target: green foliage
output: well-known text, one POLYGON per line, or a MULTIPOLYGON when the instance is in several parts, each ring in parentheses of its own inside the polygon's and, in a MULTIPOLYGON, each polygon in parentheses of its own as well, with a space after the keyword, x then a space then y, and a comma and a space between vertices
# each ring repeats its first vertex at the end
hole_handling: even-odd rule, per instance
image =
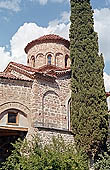
POLYGON ((88 163, 86 157, 86 155, 82 152, 77 153, 75 150, 74 146, 71 144, 65 144, 62 138, 53 138, 53 140, 51 144, 47 145, 42 145, 41 141, 37 140, 39 139, 35 137, 33 140, 33 142, 26 142, 28 141, 23 142, 19 141, 14 144, 14 148, 15 148, 12 152, 12 154, 10 155, 5 163, 3 163, 1 170, 88 170, 88 163))
POLYGON ((103 154, 99 155, 99 158, 95 164, 94 168, 95 166, 95 170, 109 170, 110 168, 110 155, 106 152, 103 154))
POLYGON ((109 170, 110 168, 110 141, 108 141, 107 146, 107 152, 101 152, 103 153, 99 154, 99 157, 94 166, 95 170, 109 170))
POLYGON ((102 53, 99 57, 98 40, 97 34, 94 32, 93 21, 93 12, 90 5, 90 0, 71 0, 71 15, 70 20, 71 18, 70 35, 70 56, 72 64, 71 63, 72 75, 71 81, 72 97, 72 105, 71 118, 72 130, 74 134, 75 138, 76 145, 79 149, 83 149, 87 152, 89 156, 94 155, 101 149, 105 147, 106 140, 108 128, 108 124, 107 107, 105 91, 104 87, 103 74, 104 63, 102 53))

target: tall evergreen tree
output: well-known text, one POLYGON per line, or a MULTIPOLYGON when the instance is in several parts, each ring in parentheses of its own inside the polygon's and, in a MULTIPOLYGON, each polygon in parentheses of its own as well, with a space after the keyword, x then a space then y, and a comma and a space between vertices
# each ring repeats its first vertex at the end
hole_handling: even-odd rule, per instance
POLYGON ((94 155, 100 151, 100 149, 104 149, 106 141, 108 128, 107 107, 105 91, 103 77, 103 73, 104 63, 102 53, 99 57, 98 38, 97 34, 94 30, 93 11, 90 4, 90 0, 71 0, 71 14, 70 21, 71 19, 70 34, 70 54, 72 65, 71 63, 72 75, 71 81, 72 95, 72 109, 71 118, 72 130, 75 136, 76 145, 78 149, 84 149, 90 157, 94 155))

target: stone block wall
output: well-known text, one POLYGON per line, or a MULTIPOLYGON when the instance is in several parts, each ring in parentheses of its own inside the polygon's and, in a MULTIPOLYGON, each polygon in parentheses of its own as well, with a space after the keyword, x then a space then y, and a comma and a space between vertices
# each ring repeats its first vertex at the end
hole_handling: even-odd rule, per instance
POLYGON ((64 129, 68 129, 68 131, 70 126, 69 123, 69 115, 70 117, 68 110, 68 102, 70 99, 71 94, 70 87, 70 75, 63 77, 58 79, 54 81, 49 81, 46 79, 40 77, 40 79, 38 78, 34 81, 32 91, 33 89, 32 108, 32 115, 33 125, 36 126, 38 125, 41 126, 55 128, 64 129))
POLYGON ((40 128, 42 127, 35 129, 35 131, 36 131, 38 136, 41 140, 43 143, 44 144, 50 144, 50 142, 51 142, 53 137, 58 138, 63 138, 63 139, 65 142, 66 143, 74 144, 74 138, 72 133, 68 131, 61 130, 49 128, 40 128))
MULTIPOLYGON (((58 79, 54 80, 51 78, 47 78, 43 76, 37 77, 36 77, 34 81, 23 80, 13 79, 0 78, 0 111, 1 115, 0 120, 0 126, 4 126, 4 125, 12 127, 11 126, 13 125, 7 125, 7 116, 5 113, 3 118, 2 113, 10 109, 20 110, 21 112, 25 113, 26 117, 21 113, 20 112, 18 127, 24 127, 28 128, 28 134, 26 135, 33 134, 34 127, 39 127, 52 128, 60 130, 64 130, 69 131, 70 126, 69 121, 70 119, 68 109, 68 100, 69 102, 71 96, 70 85, 70 75, 65 75, 65 76, 57 78, 58 79)), ((47 132, 46 130, 47 135, 51 136, 57 132, 47 132)), ((64 134, 65 138, 66 140, 66 134, 65 136, 64 134)))
POLYGON ((19 110, 19 119, 18 126, 25 127, 25 126, 27 127, 31 126, 30 113, 31 115, 31 96, 32 82, 30 81, 26 81, 10 79, 0 78, 0 126, 6 125, 7 127, 7 115, 6 111, 11 109, 15 110, 19 110), (24 114, 24 115, 21 113, 22 111, 24 114))
MULTIPOLYGON (((65 56, 69 55, 69 49, 64 46, 63 44, 55 43, 40 43, 42 44, 38 44, 34 46, 28 51, 27 58, 28 64, 27 62, 28 66, 34 67, 33 66, 32 61, 33 55, 35 58, 35 68, 38 68, 47 64, 47 59, 48 55, 51 55, 51 64, 54 65, 58 66, 59 67, 65 68, 65 56)), ((68 67, 70 66, 70 62, 68 62, 68 67)))

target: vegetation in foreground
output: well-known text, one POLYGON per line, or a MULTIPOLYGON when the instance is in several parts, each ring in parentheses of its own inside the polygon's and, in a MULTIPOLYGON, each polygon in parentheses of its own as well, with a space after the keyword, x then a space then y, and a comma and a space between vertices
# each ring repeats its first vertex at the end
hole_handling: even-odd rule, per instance
POLYGON ((86 155, 82 152, 76 152, 74 146, 71 144, 65 144, 62 138, 61 137, 57 138, 53 138, 52 143, 44 146, 41 142, 37 137, 33 137, 35 138, 30 142, 18 140, 14 145, 13 143, 14 149, 11 154, 8 158, 3 164, 1 170, 88 170, 88 164, 86 155))

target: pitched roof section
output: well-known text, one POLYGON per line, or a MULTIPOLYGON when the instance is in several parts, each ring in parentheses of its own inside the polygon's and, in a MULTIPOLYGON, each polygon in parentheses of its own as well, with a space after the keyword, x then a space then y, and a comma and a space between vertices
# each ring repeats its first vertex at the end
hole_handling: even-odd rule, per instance
POLYGON ((27 44, 27 45, 24 50, 25 50, 26 53, 28 53, 29 49, 33 47, 34 45, 42 43, 47 43, 51 42, 55 43, 53 42, 59 43, 65 45, 68 49, 70 45, 70 42, 62 37, 58 36, 60 35, 48 34, 50 35, 45 35, 35 40, 34 40, 27 44))
POLYGON ((4 71, 5 72, 7 72, 8 68, 9 70, 9 66, 12 67, 10 66, 15 66, 23 69, 24 70, 25 70, 29 72, 36 72, 38 70, 36 69, 31 67, 21 64, 14 62, 10 62, 4 71))
POLYGON ((49 75, 57 78, 58 77, 71 72, 70 68, 61 68, 54 65, 45 65, 41 67, 36 71, 41 72, 45 74, 48 74, 49 75))
MULTIPOLYGON (((10 79, 15 80, 20 80, 27 81, 27 80, 20 78, 17 77, 10 73, 0 72, 0 78, 10 79)), ((28 81, 29 81, 29 80, 28 79, 28 81)), ((31 80, 30 79, 30 81, 31 81, 31 80)))
POLYGON ((51 65, 47 64, 49 65, 45 65, 41 67, 38 69, 36 69, 40 72, 44 72, 50 70, 64 70, 60 67, 58 67, 54 65, 51 65))
POLYGON ((11 77, 11 71, 14 70, 17 72, 19 72, 19 73, 24 75, 25 76, 31 78, 29 79, 34 79, 34 75, 38 74, 42 76, 47 76, 55 79, 56 78, 70 72, 71 71, 70 68, 65 68, 63 69, 59 67, 57 67, 53 65, 45 65, 41 67, 38 69, 33 68, 28 66, 22 65, 24 64, 19 64, 14 62, 10 62, 5 70, 4 70, 3 74, 7 75, 5 76, 10 75, 11 77))
POLYGON ((24 80, 30 80, 34 79, 34 73, 37 72, 37 69, 31 67, 25 66, 25 65, 13 62, 10 62, 4 71, 4 73, 9 74, 10 73, 16 75, 14 76, 18 76, 16 77, 24 80))
POLYGON ((7 78, 16 79, 16 76, 13 75, 9 73, 1 72, 0 73, 0 78, 7 78))

